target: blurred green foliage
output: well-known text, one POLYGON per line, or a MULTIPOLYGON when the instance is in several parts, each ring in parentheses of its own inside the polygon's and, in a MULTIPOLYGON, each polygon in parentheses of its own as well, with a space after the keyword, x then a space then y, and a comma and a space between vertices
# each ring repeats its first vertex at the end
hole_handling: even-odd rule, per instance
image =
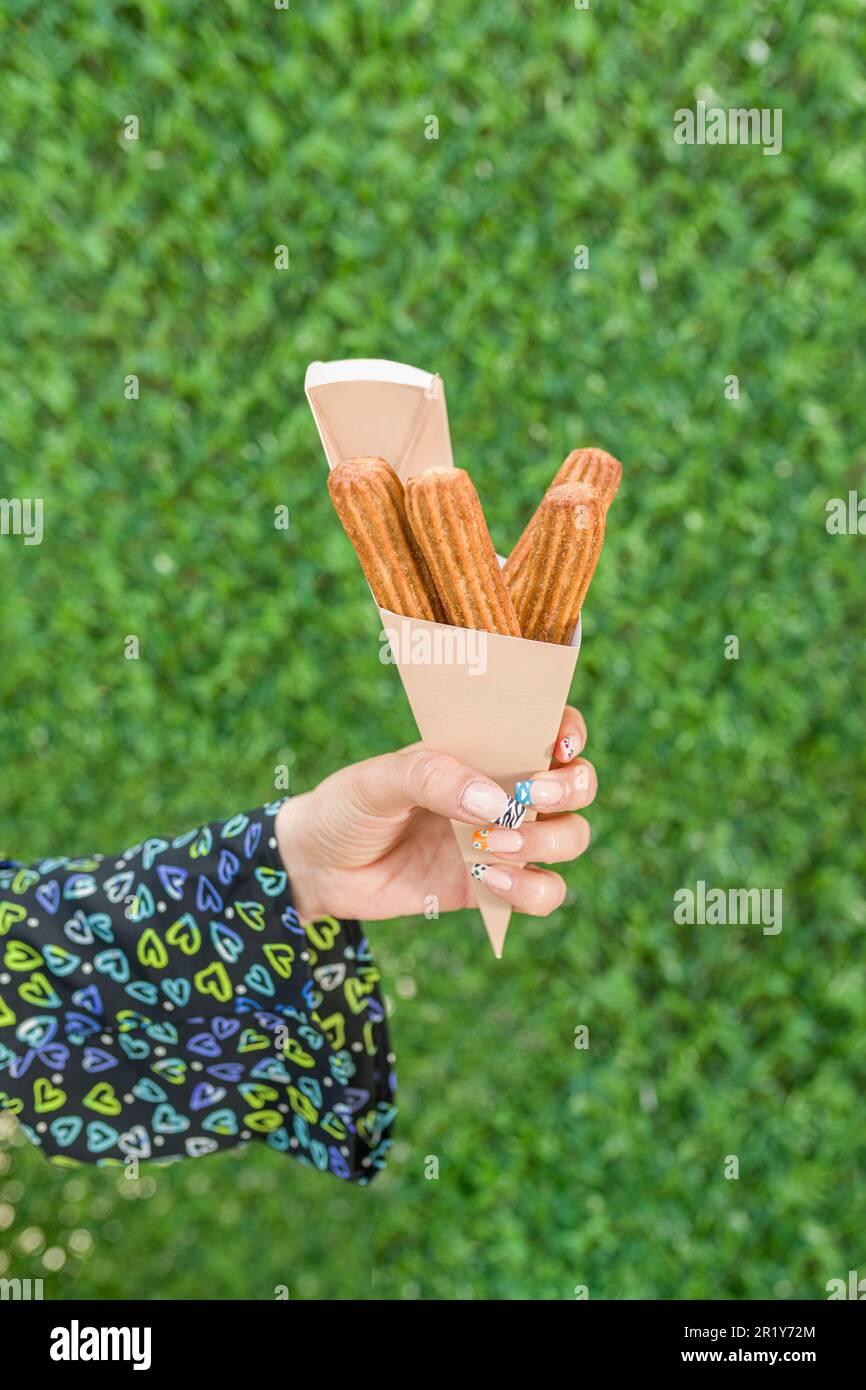
POLYGON ((276 764, 290 761, 296 791, 342 763, 408 742, 415 732, 396 672, 379 664, 376 619, 354 556, 328 505, 323 458, 301 385, 310 359, 381 355, 442 372, 457 459, 477 479, 498 548, 507 550, 565 452, 588 442, 614 451, 627 469, 590 599, 573 697, 584 708, 601 785, 589 855, 567 871, 570 902, 552 920, 514 919, 504 962, 494 963, 476 915, 378 925, 370 933, 385 974, 401 1081, 398 1143, 390 1170, 368 1191, 349 1191, 264 1149, 147 1171, 138 1186, 104 1170, 57 1171, 12 1137, 0 1147, 1 1273, 45 1278, 46 1297, 268 1297, 283 1283, 295 1298, 569 1299, 580 1283, 595 1297, 823 1297, 826 1280, 866 1266, 864 949, 863 537, 827 535, 825 502, 864 484, 862 382, 855 349, 864 311, 863 11, 859 3, 711 6, 697 0, 509 6, 487 0, 254 3, 12 4, 3 15, 0 495, 44 498, 44 544, 0 539, 1 844, 17 858, 113 848, 268 800, 276 764), (672 113, 701 96, 718 105, 783 108, 784 151, 676 146, 672 113), (671 895, 694 882, 784 889, 784 930, 674 926, 671 895), (123 660, 125 635, 140 636, 141 660, 123 660), (122 138, 126 115, 139 116, 139 141, 122 138), (278 505, 290 507, 290 533, 273 528, 278 505), (140 400, 123 398, 129 373, 141 377, 140 400), (727 1154, 739 1156, 740 1180, 723 1179, 727 1154), (724 659, 725 635, 739 637, 740 660, 724 659), (276 245, 289 246, 290 270, 274 269, 276 245), (589 246, 589 270, 574 270, 575 246, 589 246), (574 1050, 577 1025, 589 1026, 590 1050, 574 1050), (729 374, 740 377, 740 401, 723 396, 729 374))

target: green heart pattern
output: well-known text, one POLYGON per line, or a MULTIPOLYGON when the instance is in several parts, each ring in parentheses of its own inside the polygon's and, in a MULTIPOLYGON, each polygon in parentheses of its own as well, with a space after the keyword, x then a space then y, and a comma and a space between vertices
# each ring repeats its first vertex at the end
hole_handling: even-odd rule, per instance
POLYGON ((302 924, 292 902, 291 886, 277 849, 274 821, 282 800, 172 838, 154 836, 116 856, 57 857, 30 865, 0 859, 0 1106, 16 1116, 27 1137, 54 1163, 120 1165, 132 1158, 160 1162, 199 1157, 257 1140, 340 1179, 366 1186, 384 1165, 393 1140, 395 1079, 377 967, 358 923, 326 917, 302 924))

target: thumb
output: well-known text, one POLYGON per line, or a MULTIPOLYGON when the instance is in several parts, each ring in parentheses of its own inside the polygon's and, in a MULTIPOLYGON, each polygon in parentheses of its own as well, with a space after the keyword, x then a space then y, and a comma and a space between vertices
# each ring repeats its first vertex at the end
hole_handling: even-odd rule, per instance
POLYGON ((356 764, 353 768, 353 791, 364 810, 375 815, 390 816, 406 812, 415 807, 422 807, 448 818, 471 824, 493 822, 505 811, 509 798, 498 784, 446 754, 438 754, 416 746, 356 764))

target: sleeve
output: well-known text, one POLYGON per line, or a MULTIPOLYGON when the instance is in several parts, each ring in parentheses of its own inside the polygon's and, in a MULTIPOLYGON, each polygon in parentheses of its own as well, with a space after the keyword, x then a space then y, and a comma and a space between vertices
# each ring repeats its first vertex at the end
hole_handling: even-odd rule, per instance
POLYGON ((279 802, 170 838, 152 837, 115 857, 53 858, 29 866, 0 860, 0 1106, 16 1115, 27 1136, 55 1163, 125 1164, 132 1160, 194 1158, 257 1140, 348 1182, 366 1185, 383 1166, 393 1136, 395 1081, 377 969, 358 923, 326 917, 301 925, 273 833, 279 802))

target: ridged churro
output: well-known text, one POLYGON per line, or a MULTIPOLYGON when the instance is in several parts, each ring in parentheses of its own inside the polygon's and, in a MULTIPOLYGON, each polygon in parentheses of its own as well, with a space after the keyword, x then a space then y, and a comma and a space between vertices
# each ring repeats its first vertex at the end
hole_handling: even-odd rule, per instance
MULTIPOLYGON (((617 459, 603 450, 594 448, 585 448, 572 451, 563 462, 552 481, 548 490, 567 484, 583 482, 594 487, 599 497, 605 515, 618 489, 622 474, 622 465, 617 459)), ((509 556, 503 569, 503 573, 513 599, 517 602, 522 577, 521 572, 529 553, 533 531, 540 509, 533 516, 509 556)))
POLYGON ((480 500, 468 474, 459 468, 432 468, 407 479, 405 492, 407 512, 414 537, 426 560, 449 624, 513 636, 521 636, 518 621, 487 528, 480 500))
POLYGON ((595 489, 585 482, 560 485, 548 491, 538 508, 519 592, 515 604, 523 637, 532 640, 564 644, 570 641, 602 547, 605 526, 603 505, 595 489))
POLYGON ((342 461, 331 470, 328 485, 331 498, 345 530, 357 553, 363 570, 378 605, 402 616, 445 622, 444 610, 423 557, 416 544, 407 517, 403 486, 397 474, 385 460, 380 458, 356 458, 342 461))
POLYGON ((605 516, 620 484, 622 475, 622 465, 616 458, 602 449, 589 448, 572 451, 561 466, 550 487, 554 487, 569 483, 583 482, 593 487, 599 495, 605 516))

